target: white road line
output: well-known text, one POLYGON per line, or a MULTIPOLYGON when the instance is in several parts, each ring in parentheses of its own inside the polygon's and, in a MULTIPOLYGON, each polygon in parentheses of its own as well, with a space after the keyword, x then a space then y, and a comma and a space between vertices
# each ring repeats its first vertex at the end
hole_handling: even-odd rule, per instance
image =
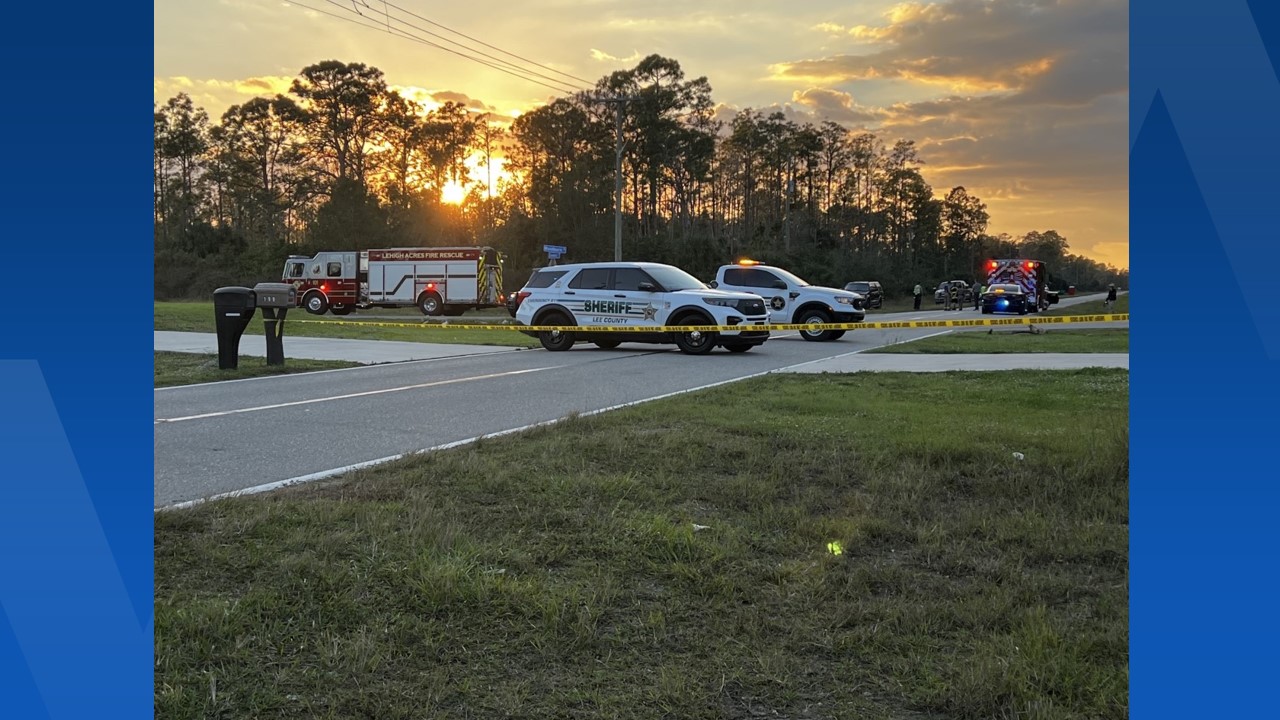
MULTIPOLYGON (((411 360, 393 360, 371 363, 362 363, 349 367, 307 371, 303 372, 213 381, 180 385, 167 386, 154 388, 156 392, 188 389, 212 385, 220 385, 267 380, 274 380, 285 377, 344 372, 374 368, 384 368, 390 366, 398 367, 407 365, 463 358, 506 355, 509 351, 496 351, 492 352, 472 353, 411 360)), ((511 347, 511 351, 527 350, 531 348, 511 347)), ((168 352, 186 352, 184 351, 164 351, 168 352)), ((193 354, 208 354, 206 353, 189 353, 193 354)))
POLYGON ((424 388, 517 375, 553 369, 564 366, 544 367, 452 379, 334 396, 245 408, 172 418, 155 419, 154 424, 169 423, 224 416, 325 402, 424 388))
MULTIPOLYGON (((205 502, 240 496, 258 494, 290 486, 329 478, 357 470, 371 467, 413 456, 465 446, 484 440, 518 433, 563 422, 571 416, 562 417, 456 441, 414 451, 330 469, 198 499, 155 508, 156 511, 188 508, 205 502)), ((810 364, 861 353, 884 345, 865 348, 837 355, 756 373, 594 410, 578 413, 575 417, 588 417, 667 398, 743 381, 770 374, 781 373, 810 364)), ((951 333, 950 329, 917 338, 918 339, 951 333)))

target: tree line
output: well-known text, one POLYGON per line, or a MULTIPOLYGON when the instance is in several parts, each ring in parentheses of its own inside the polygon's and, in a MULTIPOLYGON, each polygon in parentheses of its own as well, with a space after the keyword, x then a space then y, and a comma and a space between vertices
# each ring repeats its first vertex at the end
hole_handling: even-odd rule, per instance
POLYGON ((615 162, 621 153, 623 257, 672 263, 708 280, 717 266, 744 256, 785 266, 813 282, 841 286, 849 280, 880 280, 889 295, 907 294, 913 284, 979 278, 986 257, 1030 257, 1047 262, 1054 284, 1094 290, 1113 282, 1127 286, 1127 272, 1069 252, 1067 240, 1052 229, 1015 237, 988 233, 988 211, 981 199, 958 186, 939 197, 920 173, 924 162, 911 140, 883 141, 873 133, 852 131, 834 122, 798 123, 777 112, 745 109, 728 122, 717 121, 707 78, 687 80, 677 61, 654 55, 599 80, 592 92, 561 98, 512 120, 449 102, 430 110, 390 88, 380 70, 363 64, 326 61, 303 68, 286 94, 256 98, 228 109, 216 123, 184 93, 155 107, 155 291, 157 298, 207 297, 215 287, 278 279, 285 256, 327 250, 420 246, 491 245, 507 253, 507 290, 518 288, 532 268, 545 264, 544 243, 569 247, 568 261, 611 260, 614 246, 615 162), (495 185, 484 174, 494 158, 503 158, 510 173, 495 185), (448 189, 465 188, 461 202, 445 202, 448 189), (481 179, 474 179, 468 161, 478 161, 481 179), (618 102, 602 103, 600 97, 623 98, 619 123, 618 102))

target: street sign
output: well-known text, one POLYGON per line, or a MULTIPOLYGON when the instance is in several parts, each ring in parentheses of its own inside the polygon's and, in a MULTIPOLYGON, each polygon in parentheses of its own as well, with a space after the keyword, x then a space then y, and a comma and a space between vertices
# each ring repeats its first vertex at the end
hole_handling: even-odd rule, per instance
POLYGON ((550 255, 564 255, 567 251, 567 247, 555 245, 543 245, 543 251, 550 255))

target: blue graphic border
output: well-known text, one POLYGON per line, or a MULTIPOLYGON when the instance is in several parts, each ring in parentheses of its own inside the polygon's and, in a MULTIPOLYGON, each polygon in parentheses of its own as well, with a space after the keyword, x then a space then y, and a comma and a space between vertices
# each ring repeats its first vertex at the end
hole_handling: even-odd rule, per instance
POLYGON ((1278 423, 1266 412, 1274 394, 1280 350, 1280 287, 1273 279, 1280 255, 1274 209, 1280 193, 1280 144, 1274 139, 1280 111, 1280 88, 1272 59, 1280 59, 1280 6, 1269 0, 1188 1, 1142 0, 1131 4, 1130 187, 1133 330, 1131 341, 1131 715, 1136 718, 1274 716, 1275 625, 1276 471, 1267 459, 1278 423))
POLYGON ((153 711, 152 331, 151 154, 152 8, 134 3, 17 3, 7 7, 0 29, 0 53, 9 77, 0 113, 0 135, 6 142, 2 192, 4 265, 11 284, 0 342, 0 448, 2 454, 0 520, 0 717, 17 718, 149 717, 153 711))

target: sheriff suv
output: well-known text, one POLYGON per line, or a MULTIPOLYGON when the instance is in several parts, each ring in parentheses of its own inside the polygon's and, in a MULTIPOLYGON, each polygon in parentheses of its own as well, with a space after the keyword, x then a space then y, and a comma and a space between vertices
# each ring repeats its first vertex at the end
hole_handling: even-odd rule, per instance
MULTIPOLYGON (((749 260, 741 260, 738 264, 721 266, 711 287, 727 290, 759 294, 768 303, 771 318, 775 324, 793 324, 814 325, 863 322, 865 315, 865 298, 861 294, 833 288, 812 285, 784 269, 749 260)), ((845 334, 844 330, 805 329, 800 331, 801 338, 808 341, 821 341, 836 340, 845 334)))
POLYGON ((753 294, 714 290, 681 269, 669 265, 640 262, 590 263, 553 266, 537 270, 517 296, 516 322, 526 326, 611 326, 618 330, 580 331, 522 331, 537 338, 548 351, 569 350, 576 342, 585 341, 610 350, 623 342, 674 343, 684 354, 704 355, 718 346, 733 352, 744 352, 767 341, 769 316, 762 298, 753 294), (655 328, 679 326, 741 326, 743 330, 710 331, 692 330, 685 332, 659 331, 655 328))

